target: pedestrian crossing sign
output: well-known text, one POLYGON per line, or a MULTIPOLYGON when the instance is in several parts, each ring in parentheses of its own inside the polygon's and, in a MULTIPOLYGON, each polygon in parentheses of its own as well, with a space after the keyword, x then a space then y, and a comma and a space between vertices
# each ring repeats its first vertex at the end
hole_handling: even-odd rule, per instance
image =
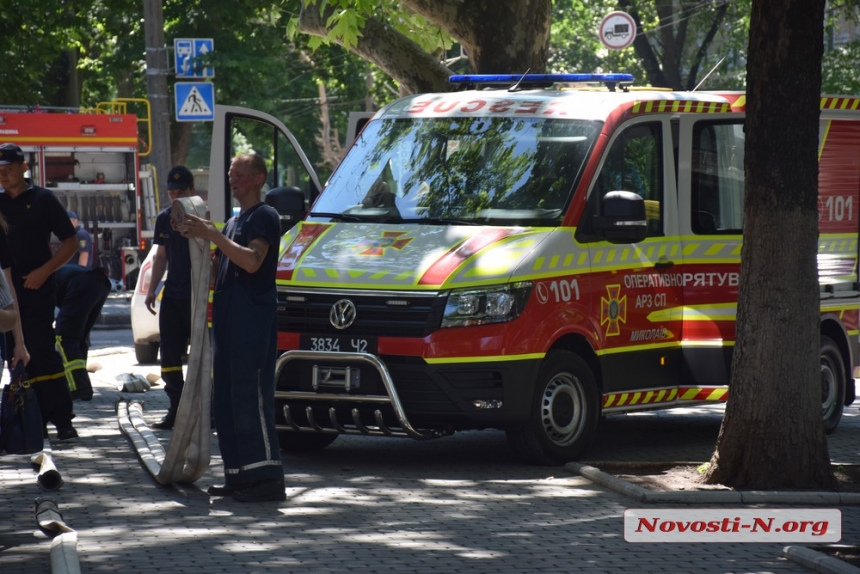
POLYGON ((176 116, 176 121, 214 121, 214 84, 210 82, 176 82, 174 87, 176 116))

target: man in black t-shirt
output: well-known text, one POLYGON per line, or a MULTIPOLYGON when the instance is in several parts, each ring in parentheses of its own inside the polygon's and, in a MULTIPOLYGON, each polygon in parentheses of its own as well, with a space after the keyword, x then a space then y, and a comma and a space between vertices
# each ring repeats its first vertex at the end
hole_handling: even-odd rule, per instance
MULTIPOLYGON (((12 270, 13 283, 18 299, 24 339, 31 358, 26 368, 28 381, 35 387, 43 422, 55 424, 58 440, 69 440, 78 436, 71 422, 73 416, 72 399, 66 379, 62 360, 55 348, 55 335, 53 326, 55 302, 55 281, 53 273, 70 259, 77 249, 76 233, 62 204, 49 190, 31 184, 24 176, 29 168, 22 149, 14 143, 0 144, 0 185, 4 188, 0 196, 0 210, 9 225, 9 241, 14 259, 12 270), (62 243, 52 255, 50 244, 52 232, 62 243)), ((14 337, 7 332, 6 339, 7 349, 14 349, 14 337)))
POLYGON ((165 270, 169 270, 161 297, 160 310, 158 314, 160 341, 161 374, 170 403, 167 414, 162 420, 152 425, 155 429, 173 429, 175 419, 184 384, 182 356, 186 353, 190 337, 191 319, 191 265, 188 240, 172 228, 170 216, 172 202, 195 194, 193 174, 185 167, 180 165, 170 169, 167 180, 168 195, 171 204, 159 213, 156 220, 153 242, 156 253, 153 260, 151 278, 145 304, 149 311, 155 315, 155 304, 159 286, 165 270))

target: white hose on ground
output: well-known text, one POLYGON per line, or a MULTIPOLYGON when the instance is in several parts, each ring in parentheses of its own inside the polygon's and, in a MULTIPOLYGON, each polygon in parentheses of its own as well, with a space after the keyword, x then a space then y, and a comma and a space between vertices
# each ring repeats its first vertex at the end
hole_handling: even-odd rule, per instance
POLYGON ((37 498, 35 502, 35 518, 40 528, 47 533, 54 535, 51 545, 50 554, 51 570, 52 574, 80 574, 81 570, 77 550, 77 533, 69 526, 65 522, 54 499, 46 498, 37 498))
POLYGON ((51 491, 59 489, 63 484, 63 479, 53 463, 50 453, 46 450, 31 455, 31 463, 36 466, 40 466, 37 480, 41 487, 47 490, 51 491))
MULTIPOLYGON (((143 421, 141 404, 121 399, 116 408, 121 429, 130 438, 142 461, 160 484, 181 483, 191 483, 200 478, 208 467, 210 459, 211 373, 211 353, 207 320, 211 257, 209 242, 199 239, 188 239, 191 264, 191 338, 185 382, 169 444, 166 453, 143 421)), ((174 200, 170 217, 174 221, 182 221, 186 212, 205 217, 208 209, 201 198, 195 196, 174 200)))
POLYGON ((50 555, 51 569, 52 574, 81 574, 80 564, 77 551, 77 533, 73 531, 58 535, 54 538, 51 543, 50 555))

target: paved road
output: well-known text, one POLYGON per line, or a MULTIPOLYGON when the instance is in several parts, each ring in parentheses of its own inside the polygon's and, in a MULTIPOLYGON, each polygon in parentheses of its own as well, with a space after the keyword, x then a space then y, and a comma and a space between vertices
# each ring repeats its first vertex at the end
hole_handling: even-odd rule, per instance
MULTIPOLYGON (((34 527, 33 501, 38 495, 55 497, 67 523, 77 530, 79 554, 83 572, 176 573, 302 572, 309 573, 376 572, 384 573, 631 572, 809 572, 805 567, 782 558, 782 544, 628 544, 623 539, 622 512, 637 503, 557 467, 526 466, 514 461, 500 431, 470 432, 431 442, 342 436, 324 452, 284 456, 288 501, 276 504, 242 504, 206 496, 204 488, 223 479, 215 441, 211 467, 197 484, 160 487, 149 475, 116 425, 116 374, 158 372, 158 367, 136 365, 128 330, 94 332, 93 360, 104 366, 93 378, 98 396, 90 403, 76 403, 78 442, 53 445, 53 457, 66 482, 61 490, 46 495, 38 486, 27 456, 0 456, 0 491, 5 496, 0 517, 0 573, 48 573, 50 541, 34 527)), ((707 460, 719 430, 720 408, 608 417, 586 460, 707 460)), ((835 460, 860 463, 860 413, 855 405, 830 441, 835 460)), ((860 507, 842 507, 844 543, 860 542, 860 507)), ((146 419, 156 421, 168 406, 163 391, 145 393, 146 419)), ((170 437, 161 432, 163 445, 170 437)))

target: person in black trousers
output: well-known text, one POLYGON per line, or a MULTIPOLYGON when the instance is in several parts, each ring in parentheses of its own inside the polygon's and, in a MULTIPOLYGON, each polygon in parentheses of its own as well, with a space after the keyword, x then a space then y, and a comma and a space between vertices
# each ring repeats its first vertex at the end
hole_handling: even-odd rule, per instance
POLYGON ((92 400, 93 390, 86 366, 89 346, 90 333, 100 314, 111 288, 110 280, 103 268, 89 268, 76 264, 68 263, 55 272, 57 285, 56 296, 56 304, 59 309, 56 319, 55 326, 57 348, 64 362, 66 379, 73 399, 92 400))
POLYGON ((168 172, 167 185, 170 204, 157 215, 153 241, 156 252, 153 260, 151 278, 145 304, 149 311, 155 315, 154 307, 160 284, 166 270, 169 272, 165 281, 158 315, 160 344, 161 374, 169 401, 168 411, 162 420, 152 425, 156 429, 172 429, 175 423, 176 414, 184 385, 183 358, 188 348, 191 325, 191 265, 188 240, 172 228, 170 217, 171 206, 175 200, 196 194, 193 175, 185 166, 176 166, 168 172))
MULTIPOLYGON (((63 363, 55 347, 55 335, 53 326, 55 303, 55 271, 68 261, 77 249, 76 232, 62 204, 49 190, 34 185, 24 176, 29 169, 24 153, 18 145, 6 142, 0 146, 0 212, 5 218, 10 228, 8 237, 14 260, 11 268, 14 289, 18 299, 23 336, 31 359, 26 365, 27 380, 35 387, 43 422, 52 423, 56 428, 58 441, 75 439, 79 435, 72 425, 73 411, 72 398, 66 381, 63 363), (50 244, 52 232, 62 243, 52 255, 50 244)), ((6 333, 6 358, 12 367, 20 354, 15 348, 15 337, 6 333)))
POLYGON ((240 502, 275 502, 285 500, 284 474, 275 422, 275 365, 277 354, 277 303, 276 276, 280 235, 280 217, 276 210, 261 201, 260 191, 267 178, 267 168, 262 156, 242 153, 234 158, 228 173, 231 190, 240 207, 239 214, 229 219, 222 233, 213 222, 188 213, 180 228, 184 236, 204 238, 215 244, 215 278, 212 309, 212 338, 214 411, 219 447, 225 470, 225 484, 209 486, 208 493, 213 496, 229 496, 240 502))

